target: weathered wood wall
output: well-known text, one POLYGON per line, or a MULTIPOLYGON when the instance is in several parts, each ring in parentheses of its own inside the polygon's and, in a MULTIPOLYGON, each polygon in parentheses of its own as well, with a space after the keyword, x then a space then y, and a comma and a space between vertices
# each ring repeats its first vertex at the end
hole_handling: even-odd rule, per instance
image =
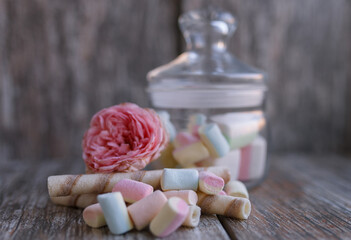
POLYGON ((177 6, 175 1, 152 0, 148 1, 116 1, 112 0, 52 1, 1 1, 0 10, 0 41, 1 115, 0 119, 1 138, 1 155, 11 157, 33 157, 37 158, 79 155, 82 136, 93 114, 100 109, 124 101, 132 101, 144 106, 149 105, 144 89, 146 85, 145 76, 148 71, 162 63, 170 60, 177 55, 177 33, 174 29, 177 21, 177 6))
MULTIPOLYGON (((177 18, 181 12, 201 7, 203 2, 195 0, 180 1, 94 0, 65 1, 57 0, 0 0, 0 157, 17 158, 75 157, 80 155, 80 141, 93 113, 104 107, 125 101, 132 101, 144 106, 150 105, 144 89, 146 85, 145 75, 151 69, 169 61, 181 52, 183 44, 177 25, 177 18)), ((351 2, 347 0, 266 0, 240 0, 212 2, 234 13, 239 21, 239 27, 230 44, 230 49, 241 59, 266 71, 269 75, 268 83, 270 90, 268 109, 271 125, 272 151, 351 151, 351 109, 348 104, 351 100, 351 2)))

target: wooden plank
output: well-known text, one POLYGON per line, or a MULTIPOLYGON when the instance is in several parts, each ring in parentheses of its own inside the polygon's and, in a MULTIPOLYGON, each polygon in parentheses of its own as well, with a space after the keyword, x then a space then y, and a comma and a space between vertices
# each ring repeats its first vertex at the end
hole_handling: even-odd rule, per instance
POLYGON ((238 28, 230 42, 229 48, 240 59, 267 72, 268 76, 269 95, 267 107, 271 127, 271 146, 274 151, 315 151, 319 152, 351 150, 351 109, 348 104, 350 102, 351 90, 350 80, 351 76, 351 47, 350 43, 351 35, 351 5, 349 0, 312 0, 308 1, 300 0, 271 0, 265 1, 257 0, 217 1, 183 0, 182 12, 203 7, 207 3, 218 6, 235 14, 238 21, 238 28), (348 125, 348 132, 344 131, 348 125))
MULTIPOLYGON (((283 239, 314 239, 347 238, 351 233, 351 164, 348 158, 344 158, 333 155, 323 156, 297 155, 273 156, 272 166, 269 176, 263 184, 250 192, 250 198, 253 207, 251 216, 245 222, 223 217, 219 217, 223 227, 220 224, 216 216, 202 216, 200 226, 194 229, 182 228, 168 238, 172 239, 189 239, 194 237, 208 239, 228 239, 227 232, 231 238, 236 239, 276 238, 283 239)), ((48 238, 82 238, 86 239, 101 238, 105 239, 116 238, 122 238, 110 234, 107 228, 95 229, 86 226, 81 216, 82 210, 54 205, 49 200, 46 187, 46 179, 49 175, 69 173, 75 174, 84 171, 83 161, 57 160, 31 164, 26 161, 6 161, 2 158, 0 173, 0 239, 15 238, 27 239, 48 238)), ((153 238, 148 231, 137 232, 133 231, 122 236, 129 239, 143 238, 153 238)))
POLYGON ((278 156, 274 157, 272 167, 269 176, 263 184, 250 192, 250 198, 253 207, 251 215, 247 221, 237 221, 229 218, 219 217, 225 229, 232 238, 243 239, 258 239, 265 238, 270 239, 274 238, 279 239, 348 239, 351 235, 351 164, 349 158, 343 158, 335 156, 320 156, 291 155, 287 156, 278 156))
POLYGON ((154 0, 147 1, 129 0, 107 0, 97 1, 93 0, 65 1, 23 1, 1 0, 0 6, 0 155, 8 158, 43 159, 50 157, 81 156, 80 142, 93 114, 101 109, 121 102, 132 101, 142 106, 150 105, 146 91, 146 72, 173 59, 177 54, 178 37, 176 28, 178 1, 174 0, 170 1, 154 0))
MULTIPOLYGON (((49 238, 60 239, 66 238, 75 239, 154 239, 151 233, 146 230, 139 232, 135 230, 121 236, 115 236, 110 233, 107 227, 95 229, 88 227, 83 221, 80 209, 58 206, 51 203, 48 196, 46 182, 47 176, 51 175, 69 173, 76 174, 84 171, 84 165, 82 161, 70 161, 69 159, 65 161, 61 160, 44 162, 39 164, 30 164, 26 161, 0 161, 2 167, 0 170, 0 239, 45 239, 49 238)), ((194 238, 211 240, 216 239, 230 239, 215 215, 201 216, 200 225, 196 228, 188 228, 182 227, 175 233, 165 239, 190 239, 194 238)))

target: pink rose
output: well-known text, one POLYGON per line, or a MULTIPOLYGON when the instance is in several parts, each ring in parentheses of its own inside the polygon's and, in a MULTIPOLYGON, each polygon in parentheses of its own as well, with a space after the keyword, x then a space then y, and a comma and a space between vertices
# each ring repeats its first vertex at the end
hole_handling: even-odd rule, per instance
POLYGON ((125 172, 136 171, 142 169, 150 162, 158 158, 160 153, 165 147, 168 141, 168 135, 158 115, 152 109, 144 109, 132 103, 124 103, 122 104, 103 109, 94 115, 90 123, 90 127, 85 134, 82 142, 83 154, 83 158, 87 167, 89 172, 99 172, 103 173, 114 172, 125 172))

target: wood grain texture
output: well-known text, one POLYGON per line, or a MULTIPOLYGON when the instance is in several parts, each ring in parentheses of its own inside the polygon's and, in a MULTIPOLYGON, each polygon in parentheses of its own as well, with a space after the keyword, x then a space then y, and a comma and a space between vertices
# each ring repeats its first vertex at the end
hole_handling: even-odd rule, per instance
POLYGON ((0 156, 15 158, 36 158, 76 156, 81 154, 81 139, 93 114, 102 108, 126 101, 132 101, 142 106, 149 105, 146 91, 146 73, 153 68, 174 58, 177 54, 176 48, 178 39, 174 30, 177 20, 176 1, 149 0, 151 1, 107 0, 62 1, 34 0, 25 1, 0 0, 0 156))
MULTIPOLYGON (((272 167, 267 179, 262 185, 250 191, 250 199, 252 203, 252 211, 248 220, 242 221, 214 215, 202 215, 199 228, 182 228, 166 239, 174 239, 237 239, 348 239, 351 235, 351 171, 351 163, 349 158, 332 155, 319 156, 311 155, 282 155, 272 157, 272 167)), ((27 161, 9 161, 5 159, 0 159, 0 239, 56 239, 60 238, 75 239, 153 239, 152 235, 147 230, 139 232, 134 230, 122 236, 114 236, 110 234, 108 228, 92 229, 85 224, 81 216, 82 210, 74 208, 59 206, 50 202, 46 186, 46 180, 49 175, 69 173, 76 174, 84 171, 84 163, 80 160, 50 160, 40 163, 31 163, 27 161)))
POLYGON ((322 156, 289 155, 287 156, 274 156, 272 166, 268 179, 259 187, 250 191, 250 198, 253 207, 251 215, 247 221, 236 221, 228 218, 218 217, 230 236, 239 239, 348 239, 351 235, 351 164, 349 158, 342 158, 334 155, 322 156))
POLYGON ((268 75, 269 96, 267 107, 271 130, 271 146, 273 151, 313 151, 317 152, 330 151, 351 151, 350 122, 351 118, 349 103, 351 94, 351 61, 351 2, 347 0, 312 0, 308 1, 300 0, 272 0, 264 1, 256 0, 216 1, 184 0, 182 11, 186 11, 203 7, 207 3, 217 6, 234 13, 238 21, 238 28, 230 43, 229 49, 240 59, 265 71, 268 75))

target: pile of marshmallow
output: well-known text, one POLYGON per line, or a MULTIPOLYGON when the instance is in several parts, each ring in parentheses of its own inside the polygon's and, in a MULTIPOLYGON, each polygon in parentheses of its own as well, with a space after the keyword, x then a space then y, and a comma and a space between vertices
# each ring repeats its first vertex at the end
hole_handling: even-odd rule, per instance
POLYGON ((207 119, 205 115, 201 114, 194 114, 189 117, 187 126, 187 130, 181 131, 177 133, 170 119, 170 115, 164 111, 158 112, 170 136, 171 142, 163 152, 159 160, 160 166, 155 167, 182 167, 186 168, 193 167, 222 166, 228 167, 231 173, 232 179, 236 179, 244 181, 261 178, 264 173, 266 158, 266 150, 267 146, 266 141, 259 133, 265 124, 265 119, 261 111, 242 112, 238 112, 215 115, 210 117, 210 123, 207 123, 207 119))
POLYGON ((98 195, 98 203, 86 207, 83 212, 83 218, 87 225, 96 228, 107 225, 110 230, 113 234, 123 234, 134 228, 138 230, 142 230, 148 226, 152 234, 158 237, 165 237, 175 231, 181 226, 194 227, 198 226, 200 220, 201 210, 205 213, 213 214, 219 214, 240 219, 247 219, 251 211, 251 205, 248 199, 248 193, 245 185, 238 181, 229 181, 225 186, 225 181, 220 177, 209 171, 199 171, 195 169, 166 169, 163 170, 161 178, 161 187, 162 191, 158 190, 155 191, 151 185, 141 182, 128 179, 122 179, 115 184, 111 193, 107 193, 98 195))

